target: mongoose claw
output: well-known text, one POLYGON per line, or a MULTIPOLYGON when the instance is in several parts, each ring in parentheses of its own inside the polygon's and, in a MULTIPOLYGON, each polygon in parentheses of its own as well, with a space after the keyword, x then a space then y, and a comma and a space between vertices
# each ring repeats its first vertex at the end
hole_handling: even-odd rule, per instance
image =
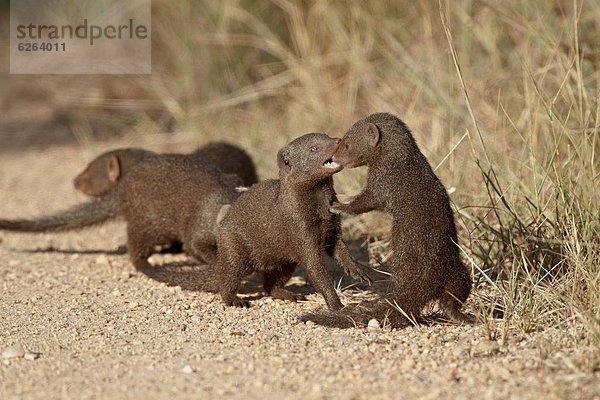
POLYGON ((248 308, 250 307, 250 303, 236 296, 232 296, 230 297, 224 301, 227 306, 237 307, 242 308, 248 308))
POLYGON ((333 214, 339 215, 343 215, 345 213, 342 208, 344 205, 336 201, 335 201, 333 202, 332 202, 329 208, 329 212, 333 214))
POLYGON ((250 306, 249 302, 239 299, 235 300, 237 301, 232 302, 231 306, 242 308, 249 308, 250 306))

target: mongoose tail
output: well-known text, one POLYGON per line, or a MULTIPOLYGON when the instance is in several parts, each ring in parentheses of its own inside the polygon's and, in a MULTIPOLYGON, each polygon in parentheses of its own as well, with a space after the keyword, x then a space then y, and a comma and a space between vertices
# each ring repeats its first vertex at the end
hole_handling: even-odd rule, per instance
POLYGON ((103 223, 111 219, 116 218, 119 214, 119 210, 116 189, 103 196, 76 206, 68 210, 51 215, 37 218, 27 219, 0 219, 0 230, 16 231, 21 232, 54 232, 75 230, 103 223))

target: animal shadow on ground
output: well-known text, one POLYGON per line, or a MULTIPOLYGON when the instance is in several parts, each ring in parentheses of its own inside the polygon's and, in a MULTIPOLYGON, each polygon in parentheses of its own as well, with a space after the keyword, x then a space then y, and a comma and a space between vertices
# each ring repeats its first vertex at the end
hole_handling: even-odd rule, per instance
MULTIPOLYGON (((203 291, 214 292, 213 274, 210 266, 189 258, 185 261, 169 261, 165 262, 159 258, 164 257, 158 253, 158 265, 143 269, 139 271, 149 278, 173 287, 178 286, 184 290, 193 291, 203 291)), ((346 275, 331 259, 326 264, 327 270, 336 286, 343 289, 352 287, 369 292, 382 292, 384 287, 385 275, 366 267, 365 270, 375 283, 371 286, 357 281, 346 275)), ((124 245, 113 250, 105 249, 63 249, 49 246, 44 248, 34 249, 14 249, 12 250, 27 253, 50 253, 92 255, 96 254, 115 255, 124 255, 128 253, 124 245)), ((285 288, 303 296, 316 293, 314 289, 310 284, 307 274, 303 267, 299 266, 285 288)), ((264 291, 262 278, 260 274, 253 274, 244 281, 240 289, 240 294, 251 300, 267 296, 264 291)), ((356 239, 347 242, 348 247, 354 258, 364 265, 368 265, 368 254, 367 249, 364 245, 364 240, 356 239)), ((171 249, 163 249, 162 253, 172 253, 171 249)))
POLYGON ((124 246, 120 246, 116 249, 112 250, 104 249, 65 249, 57 248, 51 245, 46 247, 41 248, 29 249, 11 249, 12 251, 31 254, 42 253, 74 254, 87 255, 101 254, 108 255, 124 255, 128 252, 124 246))

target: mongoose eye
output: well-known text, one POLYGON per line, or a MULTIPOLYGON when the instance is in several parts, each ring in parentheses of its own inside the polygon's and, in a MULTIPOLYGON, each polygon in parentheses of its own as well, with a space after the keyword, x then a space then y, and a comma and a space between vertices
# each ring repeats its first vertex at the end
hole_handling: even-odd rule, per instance
POLYGON ((315 152, 319 150, 320 149, 316 146, 312 146, 310 149, 311 152, 315 152))

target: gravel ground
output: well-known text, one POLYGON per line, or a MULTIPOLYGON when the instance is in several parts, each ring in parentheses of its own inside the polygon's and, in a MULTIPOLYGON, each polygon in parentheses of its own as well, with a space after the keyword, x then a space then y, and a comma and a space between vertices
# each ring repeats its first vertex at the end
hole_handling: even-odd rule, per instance
MULTIPOLYGON (((115 222, 81 232, 50 235, 0 233, 0 399, 31 398, 191 398, 277 399, 286 398, 327 399, 443 398, 600 399, 600 373, 586 366, 593 350, 561 342, 559 333, 552 329, 528 334, 513 333, 502 343, 491 339, 487 325, 465 327, 437 324, 400 330, 378 329, 330 329, 298 322, 298 315, 325 305, 321 297, 311 292, 301 274, 292 280, 292 289, 309 293, 305 302, 290 304, 263 297, 258 281, 249 281, 243 292, 253 300, 251 309, 243 310, 224 307, 216 295, 199 291, 206 268, 182 255, 155 255, 156 276, 137 275, 126 256, 115 250, 126 241, 122 222, 115 222)), ((2 154, 0 158, 0 217, 32 216, 62 209, 85 199, 71 188, 71 179, 100 148, 61 147, 52 150, 2 154)))

